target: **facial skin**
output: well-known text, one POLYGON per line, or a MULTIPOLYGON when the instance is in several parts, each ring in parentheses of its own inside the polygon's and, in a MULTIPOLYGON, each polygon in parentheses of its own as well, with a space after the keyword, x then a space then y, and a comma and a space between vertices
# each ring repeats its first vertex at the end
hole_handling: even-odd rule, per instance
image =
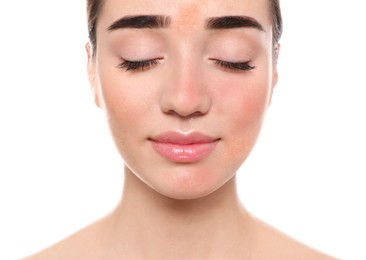
POLYGON ((277 79, 277 73, 272 54, 272 31, 268 0, 212 0, 208 1, 186 0, 161 0, 151 1, 141 0, 131 1, 107 0, 99 17, 97 29, 97 51, 93 59, 89 46, 89 76, 97 105, 104 110, 116 145, 125 162, 127 174, 134 174, 148 187, 167 197, 177 199, 196 199, 211 194, 231 180, 252 149, 258 136, 266 110, 270 102, 272 91, 277 79), (174 162, 160 155, 153 147, 151 139, 166 132, 177 132, 185 135, 191 133, 201 133, 218 141, 210 154, 197 162, 174 162), (138 15, 160 15, 168 17, 169 24, 163 28, 125 28, 114 30, 107 30, 113 23, 122 17, 138 15), (264 29, 248 27, 228 29, 207 29, 207 19, 224 16, 247 16, 256 20, 264 29), (154 60, 147 67, 126 71, 126 66, 120 66, 123 60, 134 61, 154 60), (248 63, 253 69, 244 70, 223 67, 229 63, 248 63))

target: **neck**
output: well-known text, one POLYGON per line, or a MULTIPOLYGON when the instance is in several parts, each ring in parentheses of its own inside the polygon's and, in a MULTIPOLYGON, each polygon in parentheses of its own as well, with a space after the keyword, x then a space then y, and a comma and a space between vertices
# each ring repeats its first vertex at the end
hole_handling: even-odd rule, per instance
MULTIPOLYGON (((135 248, 145 257, 152 256, 177 254, 181 253, 186 256, 189 251, 193 256, 207 257, 209 253, 216 249, 221 250, 231 250, 225 247, 229 239, 243 242, 242 234, 249 216, 241 205, 237 195, 235 178, 231 179, 223 186, 213 193, 205 197, 191 200, 177 200, 163 196, 146 185, 126 168, 125 175, 125 185, 122 200, 110 218, 113 219, 111 229, 114 234, 114 241, 119 241, 130 249, 135 248)), ((233 247, 232 243, 227 247, 233 247)))

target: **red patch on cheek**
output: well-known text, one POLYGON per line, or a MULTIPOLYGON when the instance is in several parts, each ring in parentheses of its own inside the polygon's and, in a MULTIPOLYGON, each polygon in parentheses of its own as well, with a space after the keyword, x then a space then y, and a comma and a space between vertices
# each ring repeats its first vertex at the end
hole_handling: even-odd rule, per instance
POLYGON ((241 118, 247 118, 248 121, 251 118, 255 119, 262 116, 266 109, 269 101, 269 85, 265 82, 252 82, 252 80, 245 81, 245 79, 237 78, 236 77, 231 80, 226 79, 220 80, 214 85, 215 91, 214 95, 216 98, 215 102, 220 109, 225 115, 228 114, 235 117, 238 116, 241 118))
POLYGON ((246 83, 244 79, 233 78, 233 80, 225 82, 225 85, 217 86, 217 91, 215 95, 217 98, 216 102, 219 107, 221 120, 220 122, 224 129, 225 137, 227 143, 224 143, 226 147, 224 156, 226 161, 232 161, 233 167, 240 165, 247 157, 251 151, 258 137, 268 103, 269 89, 265 82, 250 82, 253 81, 248 79, 246 83))
MULTIPOLYGON (((254 145, 256 141, 260 131, 261 126, 261 122, 256 122, 254 125, 253 123, 249 126, 245 126, 244 124, 242 128, 235 129, 235 133, 233 133, 237 138, 231 140, 231 142, 229 145, 227 157, 233 159, 239 156, 240 157, 247 157, 254 145)), ((241 161, 244 158, 240 158, 241 161)))
POLYGON ((253 84, 244 88, 241 100, 240 100, 238 105, 241 106, 241 110, 243 114, 247 117, 247 119, 251 121, 262 120, 269 103, 269 94, 270 94, 268 85, 263 84, 253 84))

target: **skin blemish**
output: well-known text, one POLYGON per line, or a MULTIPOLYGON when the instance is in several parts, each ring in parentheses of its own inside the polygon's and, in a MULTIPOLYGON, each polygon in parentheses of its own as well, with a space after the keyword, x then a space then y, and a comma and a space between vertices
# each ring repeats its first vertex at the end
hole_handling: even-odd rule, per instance
POLYGON ((181 34, 184 34, 188 32, 191 32, 193 29, 198 27, 200 22, 199 19, 202 15, 202 3, 194 3, 192 4, 191 4, 180 7, 174 24, 175 29, 181 34))

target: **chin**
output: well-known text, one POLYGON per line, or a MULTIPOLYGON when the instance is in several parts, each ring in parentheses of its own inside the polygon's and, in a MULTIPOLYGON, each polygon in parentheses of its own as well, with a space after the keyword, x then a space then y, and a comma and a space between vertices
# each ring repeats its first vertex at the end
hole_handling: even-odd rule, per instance
POLYGON ((186 167, 178 170, 176 169, 166 172, 161 175, 163 178, 159 182, 149 186, 153 188, 157 192, 164 196, 172 199, 181 200, 188 200, 199 199, 210 195, 214 193, 227 183, 235 174, 229 176, 220 174, 217 170, 210 169, 198 167, 186 167))

